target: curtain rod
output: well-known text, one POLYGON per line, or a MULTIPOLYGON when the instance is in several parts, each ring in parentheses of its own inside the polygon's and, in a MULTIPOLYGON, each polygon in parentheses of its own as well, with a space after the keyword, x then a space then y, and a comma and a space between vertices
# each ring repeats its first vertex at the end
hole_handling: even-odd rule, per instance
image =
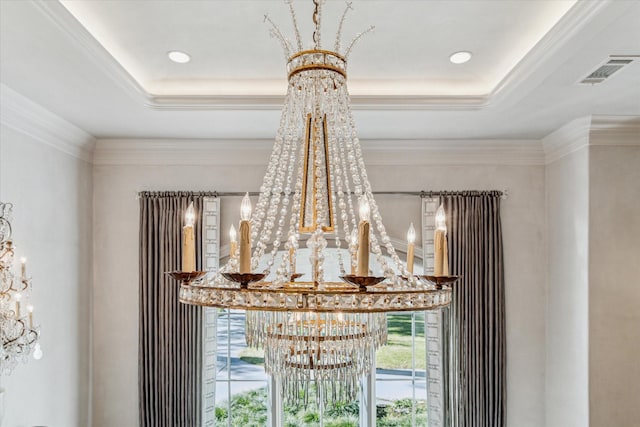
MULTIPOLYGON (((505 200, 508 196, 508 190, 488 190, 484 191, 472 190, 464 191, 373 191, 372 195, 397 195, 418 196, 422 198, 445 196, 473 196, 494 195, 499 196, 505 200)), ((173 195, 188 195, 208 197, 243 197, 247 192, 229 192, 207 191, 141 191, 137 193, 137 198, 144 197, 157 197, 173 195)), ((260 192, 248 192, 249 196, 258 196, 260 192)), ((354 194, 352 191, 350 194, 354 194)))

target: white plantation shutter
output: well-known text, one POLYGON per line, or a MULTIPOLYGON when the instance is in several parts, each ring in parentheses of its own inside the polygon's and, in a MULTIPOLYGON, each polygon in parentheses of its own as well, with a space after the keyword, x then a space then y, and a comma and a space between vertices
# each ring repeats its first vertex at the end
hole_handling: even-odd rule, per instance
MULTIPOLYGON (((215 426, 215 389, 217 330, 217 310, 213 308, 203 307, 203 329, 202 344, 203 352, 202 411, 202 426, 206 427, 215 426)), ((219 265, 220 233, 220 199, 216 197, 206 197, 203 201, 202 253, 204 269, 211 275, 217 272, 219 265)))
MULTIPOLYGON (((425 335, 427 362, 427 391, 428 427, 441 427, 447 425, 446 420, 447 415, 445 394, 446 390, 445 371, 443 327, 443 310, 449 309, 440 309, 425 312, 425 335)), ((423 257, 424 273, 429 275, 434 273, 434 244, 435 214, 439 204, 439 198, 422 198, 422 219, 423 257)))

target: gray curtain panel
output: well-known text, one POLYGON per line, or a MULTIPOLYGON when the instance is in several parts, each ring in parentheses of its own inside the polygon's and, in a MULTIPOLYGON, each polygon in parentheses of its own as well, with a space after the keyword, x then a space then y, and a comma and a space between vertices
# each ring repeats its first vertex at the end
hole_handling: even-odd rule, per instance
POLYGON ((201 425, 201 375, 202 365, 201 354, 202 308, 178 303, 178 284, 164 273, 181 269, 182 233, 185 212, 190 202, 193 201, 197 216, 195 227, 197 268, 200 268, 201 257, 202 197, 186 192, 140 193, 139 310, 139 418, 141 427, 193 427, 201 425))
POLYGON ((463 277, 454 287, 453 300, 445 324, 451 335, 448 365, 450 381, 448 391, 450 410, 450 425, 457 427, 501 427, 506 425, 506 368, 505 291, 500 210, 501 192, 464 192, 441 197, 447 216, 450 272, 463 277))

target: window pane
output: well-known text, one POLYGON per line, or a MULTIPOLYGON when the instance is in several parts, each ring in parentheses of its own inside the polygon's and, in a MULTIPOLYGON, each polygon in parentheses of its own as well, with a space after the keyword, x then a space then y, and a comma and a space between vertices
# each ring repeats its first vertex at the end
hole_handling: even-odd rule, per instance
POLYGON ((265 382, 246 382, 242 381, 234 382, 228 382, 218 381, 216 391, 216 426, 249 427, 264 427, 267 423, 268 410, 267 407, 267 390, 265 382), (227 399, 231 391, 231 400, 227 399))
POLYGON ((426 347, 424 323, 424 312, 416 313, 391 313, 387 316, 388 326, 388 338, 387 345, 379 349, 376 354, 377 369, 376 374, 376 420, 378 426, 425 426, 427 421, 426 390, 426 347))
POLYGON ((285 405, 284 410, 284 427, 318 427, 321 425, 320 420, 322 420, 322 425, 327 426, 352 427, 358 427, 359 423, 359 401, 357 400, 350 402, 339 402, 335 401, 328 407, 321 410, 316 403, 317 393, 315 386, 311 385, 308 389, 301 390, 301 396, 307 395, 307 405, 303 402, 297 405, 285 405))

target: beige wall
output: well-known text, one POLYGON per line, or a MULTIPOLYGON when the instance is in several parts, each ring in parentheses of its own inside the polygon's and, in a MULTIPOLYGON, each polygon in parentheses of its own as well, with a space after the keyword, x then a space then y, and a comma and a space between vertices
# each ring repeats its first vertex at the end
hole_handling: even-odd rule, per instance
POLYGON ((14 203, 13 234, 17 257, 28 256, 28 270, 33 279, 33 289, 31 300, 35 308, 35 322, 41 326, 41 343, 43 358, 38 361, 31 359, 26 365, 20 364, 9 377, 2 377, 2 385, 6 388, 4 425, 14 427, 39 425, 72 427, 90 425, 90 304, 92 255, 91 250, 92 182, 91 165, 3 125, 0 129, 0 200, 14 203))
POLYGON ((589 331, 589 395, 590 423, 591 427, 632 426, 640 424, 640 206, 640 145, 623 147, 591 146, 589 153, 589 331))
POLYGON ((588 189, 589 169, 588 148, 584 147, 548 165, 546 169, 547 217, 548 248, 547 255, 548 292, 546 324, 546 427, 584 427, 589 425, 588 388, 588 345, 589 339, 588 300, 589 296, 588 283, 588 218, 589 208, 588 189))
MULTIPOLYGON (((137 384, 138 296, 138 203, 134 194, 142 190, 189 190, 256 191, 266 168, 266 154, 263 162, 253 161, 254 167, 222 166, 224 159, 217 157, 214 166, 94 165, 94 235, 95 239, 94 344, 94 370, 93 422, 95 427, 136 426, 138 421, 137 384)), ((510 426, 538 427, 544 424, 545 303, 546 299, 544 233, 545 229, 544 166, 382 166, 377 164, 367 167, 374 190, 422 190, 509 189, 509 199, 503 202, 503 231, 504 235, 507 309, 508 391, 508 420, 510 426)), ((379 196, 378 200, 391 236, 403 238, 409 221, 420 224, 420 199, 397 196, 379 196)), ((237 220, 238 198, 224 198, 222 204, 222 230, 226 230, 231 222, 237 220)))
POLYGON ((587 426, 600 427, 637 425, 640 418, 638 395, 640 379, 640 209, 640 117, 585 117, 570 123, 547 138, 554 161, 546 166, 548 245, 548 275, 546 389, 546 427, 587 426))
MULTIPOLYGON (((635 391, 640 382, 638 333, 640 300, 638 260, 640 156, 638 147, 591 147, 579 149, 545 166, 485 165, 441 166, 389 164, 388 156, 365 152, 370 178, 375 191, 509 189, 509 197, 502 205, 507 302, 508 426, 631 426, 639 417, 635 391)), ((0 135, 0 198, 16 204, 15 234, 17 242, 28 256, 35 285, 33 299, 43 331, 42 342, 45 358, 20 367, 2 383, 8 388, 6 425, 37 425, 116 427, 137 425, 138 231, 138 203, 135 192, 146 190, 203 190, 236 191, 257 190, 266 167, 268 151, 247 151, 246 166, 241 165, 243 157, 227 149, 212 157, 211 164, 132 164, 91 165, 3 126, 0 135), (93 321, 93 344, 89 331, 93 321), (94 286, 91 296, 92 266, 94 286)), ((420 223, 420 199, 403 196, 378 196, 380 208, 391 235, 403 239, 408 222, 420 223)), ((222 205, 222 230, 237 218, 239 198, 224 198, 222 205)))

